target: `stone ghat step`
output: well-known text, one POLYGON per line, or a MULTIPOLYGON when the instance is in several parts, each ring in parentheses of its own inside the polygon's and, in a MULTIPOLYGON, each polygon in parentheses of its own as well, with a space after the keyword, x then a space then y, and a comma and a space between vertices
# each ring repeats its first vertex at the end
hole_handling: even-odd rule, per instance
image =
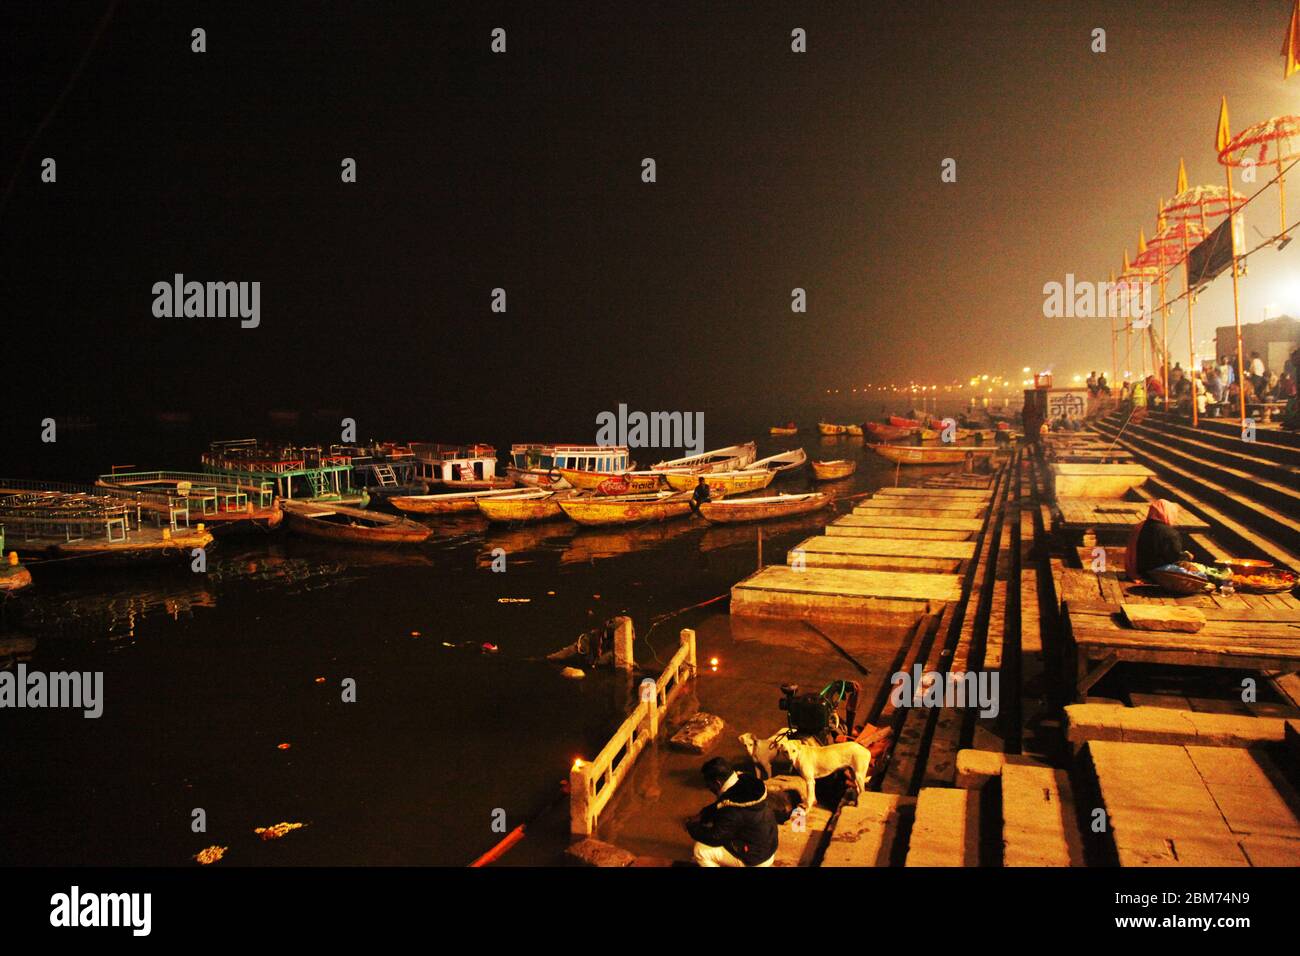
POLYGON ((874 494, 876 498, 893 496, 898 497, 944 498, 965 499, 980 501, 987 503, 991 498, 991 492, 984 490, 948 488, 913 487, 890 487, 877 490, 874 494))
POLYGON ((766 567, 736 584, 731 591, 731 614, 736 615, 796 618, 810 617, 852 623, 868 623, 878 614, 916 614, 939 610, 945 603, 957 601, 961 594, 961 579, 956 575, 921 572, 904 572, 818 568, 801 569, 774 565, 766 567))
POLYGON ((1272 560, 1288 566, 1300 550, 1300 538, 1295 529, 1298 523, 1281 515, 1273 508, 1259 504, 1206 478, 1189 476, 1183 469, 1151 450, 1142 448, 1141 444, 1122 437, 1119 442, 1142 452, 1162 477, 1148 484, 1171 484, 1193 509, 1202 513, 1208 519, 1221 525, 1245 543, 1255 545, 1272 560))
MULTIPOLYGON (((1165 430, 1170 434, 1191 438, 1231 450, 1239 447, 1241 443, 1241 429, 1238 418, 1221 419, 1201 417, 1199 427, 1193 429, 1189 421, 1178 416, 1169 416, 1154 412, 1148 414, 1147 421, 1165 430)), ((1256 441, 1253 445, 1251 453, 1280 463, 1300 466, 1300 433, 1264 426, 1256 429, 1256 441)), ((1117 427, 1123 424, 1124 415, 1112 415, 1106 420, 1117 427)))
POLYGON ((1079 831, 1069 778, 1066 771, 1049 767, 1007 763, 1001 768, 1001 795, 1003 830, 1003 865, 1008 867, 1031 866, 1081 866, 1085 864, 1082 836, 1079 831))
POLYGON ((842 806, 834 819, 830 837, 821 863, 823 867, 852 867, 889 866, 899 848, 897 844, 903 819, 916 804, 915 798, 869 791, 858 795, 857 806, 842 806))
POLYGON ((956 573, 960 563, 973 557, 975 545, 972 541, 910 540, 895 538, 869 538, 824 535, 807 538, 787 552, 787 564, 792 567, 825 567, 857 569, 910 570, 956 573))
MULTIPOLYGON (((1176 439, 1170 439, 1153 428, 1130 425, 1124 436, 1145 451, 1160 456, 1187 474, 1210 480, 1232 493, 1246 496, 1284 514, 1300 512, 1300 473, 1293 467, 1272 466, 1255 460, 1243 458, 1234 461, 1212 460, 1200 450, 1176 439)), ((1229 453, 1222 452, 1216 458, 1230 459, 1229 453)))
POLYGON ((916 799, 915 812, 905 863, 909 867, 973 867, 979 865, 980 791, 954 788, 927 787, 921 789, 916 799))
POLYGON ((1202 432, 1171 430, 1166 422, 1147 420, 1139 424, 1129 424, 1124 432, 1161 441, 1200 462, 1212 465, 1224 465, 1283 484, 1295 485, 1300 462, 1278 461, 1276 455, 1261 447, 1259 442, 1248 442, 1237 436, 1227 439, 1220 436, 1210 440, 1202 432), (1257 449, 1264 454, 1253 454, 1257 449))
POLYGON ((1296 817, 1297 794, 1266 753, 1256 749, 1114 742, 1090 740, 1085 751, 1085 770, 1100 796, 1110 848, 1120 866, 1267 866, 1290 867, 1300 865, 1300 819, 1296 817))

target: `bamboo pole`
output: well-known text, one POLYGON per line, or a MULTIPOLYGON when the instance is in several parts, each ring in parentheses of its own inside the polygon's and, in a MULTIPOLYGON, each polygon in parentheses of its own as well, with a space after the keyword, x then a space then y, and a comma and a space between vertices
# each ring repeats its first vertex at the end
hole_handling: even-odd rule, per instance
POLYGON ((1161 353, 1161 373, 1165 408, 1167 412, 1170 395, 1168 377, 1169 370, 1168 355, 1168 324, 1166 294, 1166 276, 1163 270, 1164 256, 1162 252, 1159 257, 1162 269, 1159 282, 1160 296, 1160 307, 1162 319, 1161 353))
POLYGON ((1231 166, 1224 165, 1227 190, 1228 216, 1232 274, 1234 317, 1238 363, 1239 409, 1241 426, 1244 432, 1246 415, 1244 362, 1239 300, 1239 281, 1235 237, 1235 212, 1231 180, 1231 166))
MULTIPOLYGON (((1189 251, 1187 241, 1188 229, 1187 220, 1183 219, 1182 225, 1183 259, 1185 270, 1185 283, 1187 290, 1188 317, 1189 363, 1189 374, 1194 364, 1195 349, 1194 344, 1194 321, 1193 296, 1190 279, 1189 251)), ((1193 427, 1198 427, 1199 423, 1198 407, 1195 392, 1195 383, 1193 379, 1192 391, 1191 416, 1193 427)), ((1204 209, 1202 205, 1201 210, 1202 224, 1204 217, 1204 209)))

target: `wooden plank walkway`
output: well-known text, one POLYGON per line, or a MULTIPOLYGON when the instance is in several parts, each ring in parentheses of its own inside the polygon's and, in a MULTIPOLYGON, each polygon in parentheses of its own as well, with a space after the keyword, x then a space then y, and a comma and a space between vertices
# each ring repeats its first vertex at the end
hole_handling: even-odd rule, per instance
POLYGON ((974 551, 974 542, 942 541, 913 541, 894 538, 865 538, 845 536, 815 536, 804 540, 787 552, 787 563, 793 567, 802 564, 806 567, 831 567, 865 569, 930 571, 955 574, 962 560, 970 559, 974 551))
POLYGON ((983 519, 929 516, 858 515, 851 514, 837 519, 826 527, 849 528, 887 528, 899 530, 913 530, 917 529, 951 531, 960 531, 968 534, 978 532, 983 526, 983 519))
MULTIPOLYGON (((1148 502, 1136 502, 1119 499, 1081 497, 1077 498, 1058 498, 1058 505, 1061 515, 1061 527, 1070 531, 1125 531, 1146 518, 1149 507, 1148 502)), ((1181 509, 1175 526, 1186 531, 1208 531, 1209 524, 1185 509, 1181 509)))
POLYGON ((809 617, 856 623, 867 623, 877 614, 915 614, 938 609, 944 603, 960 598, 960 579, 955 575, 929 573, 834 569, 813 567, 802 570, 776 565, 764 568, 733 586, 731 593, 731 614, 736 615, 769 616, 794 618, 809 617))

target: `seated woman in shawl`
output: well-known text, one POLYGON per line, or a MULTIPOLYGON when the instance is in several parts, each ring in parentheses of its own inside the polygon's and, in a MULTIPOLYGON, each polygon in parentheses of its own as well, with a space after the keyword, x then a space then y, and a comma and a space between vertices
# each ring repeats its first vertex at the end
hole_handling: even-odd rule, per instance
POLYGON ((1180 510, 1178 504, 1161 498, 1152 502, 1146 519, 1138 524, 1133 530, 1128 541, 1125 559, 1126 576, 1133 581, 1140 580, 1146 571, 1185 560, 1191 560, 1193 555, 1185 550, 1181 533, 1174 526, 1180 510))

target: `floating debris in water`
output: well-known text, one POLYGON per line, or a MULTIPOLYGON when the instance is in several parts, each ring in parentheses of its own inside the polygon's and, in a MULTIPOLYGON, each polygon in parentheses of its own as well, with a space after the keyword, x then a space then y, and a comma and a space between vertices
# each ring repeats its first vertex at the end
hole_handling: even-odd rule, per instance
POLYGON ((585 672, 579 668, 569 667, 565 667, 560 671, 560 675, 565 678, 575 680, 585 678, 585 672))
POLYGON ((416 630, 410 631, 410 636, 414 638, 418 638, 422 636, 422 632, 416 630))
POLYGON ((254 833, 265 841, 280 839, 290 832, 304 827, 306 824, 297 822, 293 823, 286 822, 282 822, 269 827, 263 828, 259 827, 254 829, 254 833))
POLYGON ((498 646, 489 642, 486 642, 481 645, 482 652, 488 654, 493 654, 497 653, 499 649, 498 646))
POLYGON ((320 684, 325 682, 326 678, 322 676, 315 678, 315 683, 320 684))
POLYGON ((508 604, 519 603, 531 603, 531 598, 511 598, 503 597, 498 599, 498 603, 508 604))
POLYGON ((555 596, 556 592, 552 590, 548 591, 547 590, 547 595, 550 596, 555 596))
POLYGON ((284 751, 291 748, 291 744, 287 742, 283 742, 277 745, 277 749, 284 751))
POLYGON ((229 847, 217 846, 213 845, 201 851, 192 858, 202 865, 208 865, 216 862, 222 859, 229 847))

